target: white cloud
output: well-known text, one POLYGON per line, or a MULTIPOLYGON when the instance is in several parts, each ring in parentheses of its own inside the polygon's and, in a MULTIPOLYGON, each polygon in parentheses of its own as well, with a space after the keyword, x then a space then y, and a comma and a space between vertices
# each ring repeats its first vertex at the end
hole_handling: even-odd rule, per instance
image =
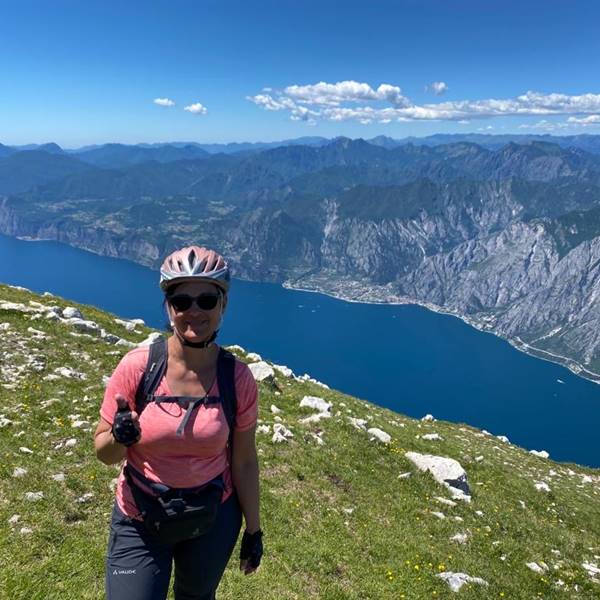
POLYGON ((553 122, 544 119, 532 124, 527 124, 527 123, 519 125, 519 129, 538 130, 548 132, 555 131, 561 129, 563 129, 568 126, 566 122, 553 122))
MULTIPOLYGON (((461 123, 475 119, 536 116, 573 115, 573 120, 582 115, 584 120, 572 121, 572 125, 586 126, 600 123, 600 94, 571 95, 556 93, 547 94, 531 91, 513 98, 496 98, 416 104, 403 95, 400 87, 385 83, 374 89, 369 84, 350 80, 334 83, 319 82, 311 85, 292 85, 283 89, 246 97, 263 109, 273 111, 288 111, 292 121, 327 120, 336 122, 347 121, 367 122, 454 121, 461 123)), ((445 82, 435 82, 428 87, 438 84, 437 90, 447 89, 445 82)), ((553 124, 538 127, 557 126, 553 124)))
POLYGON ((436 81, 426 86, 426 90, 431 92, 437 96, 443 95, 448 89, 448 85, 444 82, 440 81, 436 81))
POLYGON ((382 83, 375 91, 369 84, 348 80, 333 84, 322 82, 312 85, 299 86, 295 85, 289 86, 284 89, 283 94, 297 102, 317 105, 338 106, 344 102, 359 102, 384 100, 399 106, 405 105, 407 101, 402 95, 400 87, 382 83))
POLYGON ((246 98, 261 107, 267 110, 274 111, 282 110, 287 108, 293 110, 296 106, 292 100, 282 97, 276 100, 269 94, 260 94, 252 97, 248 96, 246 98))
POLYGON ((590 115, 586 117, 571 117, 567 119, 567 123, 583 126, 596 125, 600 125, 600 114, 596 114, 594 115, 590 115))
POLYGON ((598 114, 582 117, 571 116, 565 121, 549 121, 544 119, 532 124, 523 124, 518 127, 521 129, 525 129, 540 130, 548 132, 569 129, 574 129, 590 127, 596 127, 600 126, 600 115, 598 114))
POLYGON ((197 115, 203 115, 207 113, 208 112, 206 108, 202 104, 198 102, 184 107, 184 110, 197 115))
POLYGON ((171 107, 175 105, 174 101, 168 98, 155 98, 153 101, 154 104, 165 107, 171 107))

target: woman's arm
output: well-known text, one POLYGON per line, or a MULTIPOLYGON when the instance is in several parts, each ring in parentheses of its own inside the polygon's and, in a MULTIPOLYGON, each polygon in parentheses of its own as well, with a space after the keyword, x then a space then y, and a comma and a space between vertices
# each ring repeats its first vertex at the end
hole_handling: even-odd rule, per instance
POLYGON ((255 426, 246 431, 235 431, 233 439, 232 478, 244 516, 248 533, 254 533, 260 529, 259 498, 259 471, 255 440, 255 426))
POLYGON ((94 443, 97 458, 106 465, 110 465, 118 463, 124 459, 126 454, 126 447, 115 440, 112 434, 111 425, 101 417, 94 435, 94 443))

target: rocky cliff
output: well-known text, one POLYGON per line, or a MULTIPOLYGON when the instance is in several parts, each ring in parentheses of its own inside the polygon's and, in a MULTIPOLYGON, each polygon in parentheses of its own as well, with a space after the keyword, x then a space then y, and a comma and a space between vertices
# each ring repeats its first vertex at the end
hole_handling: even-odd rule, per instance
MULTIPOLYGON (((116 256, 152 266, 171 248, 193 241, 217 247, 230 256, 237 276, 256 280, 285 282, 293 286, 314 289, 349 299, 380 302, 415 302, 457 314, 475 325, 506 337, 525 350, 563 363, 593 379, 600 379, 600 279, 600 164, 596 155, 541 142, 523 146, 511 143, 495 151, 464 143, 432 148, 411 146, 388 150, 361 141, 337 140, 331 146, 279 148, 246 157, 201 162, 183 161, 155 168, 165 188, 159 197, 138 195, 121 197, 123 173, 112 184, 114 172, 102 171, 102 186, 93 188, 99 173, 85 173, 0 200, 0 231, 8 235, 60 241, 105 255, 116 256), (172 184, 166 175, 170 167, 177 176, 173 195, 165 195, 172 184), (211 184, 202 192, 202 181, 211 184)), ((138 185, 136 177, 151 168, 144 164, 126 172, 129 189, 147 189, 148 183, 138 185)))

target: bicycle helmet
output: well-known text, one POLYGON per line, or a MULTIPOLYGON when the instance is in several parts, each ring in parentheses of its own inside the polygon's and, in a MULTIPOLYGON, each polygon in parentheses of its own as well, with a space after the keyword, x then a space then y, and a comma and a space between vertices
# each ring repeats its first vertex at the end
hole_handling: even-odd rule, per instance
POLYGON ((228 292, 230 285, 230 271, 227 263, 223 257, 213 250, 197 246, 190 246, 175 251, 166 257, 160 270, 160 288, 166 292, 169 287, 175 284, 197 281, 206 281, 217 285, 224 293, 228 292))

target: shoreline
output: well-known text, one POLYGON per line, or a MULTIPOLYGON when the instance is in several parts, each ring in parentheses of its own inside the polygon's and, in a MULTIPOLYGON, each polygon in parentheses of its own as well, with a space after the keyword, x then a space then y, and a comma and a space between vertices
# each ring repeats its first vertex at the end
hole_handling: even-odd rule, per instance
POLYGON ((378 301, 370 300, 359 300, 324 290, 298 287, 287 280, 281 284, 283 288, 298 291, 319 294, 350 303, 379 305, 400 306, 408 305, 419 306, 433 312, 454 317, 459 319, 466 324, 484 333, 488 333, 507 342, 515 349, 534 358, 562 366, 575 375, 593 383, 600 385, 600 373, 591 371, 573 359, 552 353, 535 347, 525 342, 518 337, 514 338, 508 338, 496 332, 488 326, 465 315, 457 313, 434 304, 400 296, 395 299, 378 301))
MULTIPOLYGON (((298 285, 289 280, 277 283, 284 289, 319 294, 346 302, 360 304, 400 306, 407 305, 419 306, 433 312, 454 317, 459 319, 468 325, 482 332, 491 334, 505 341, 517 350, 535 358, 559 365, 567 369, 573 374, 593 383, 600 384, 600 374, 590 370, 573 359, 544 350, 531 345, 518 338, 508 338, 496 332, 490 325, 472 318, 434 304, 403 296, 391 295, 387 298, 379 300, 367 299, 357 299, 338 291, 329 291, 318 288, 309 288, 298 285)), ((92 251, 50 238, 36 238, 28 236, 6 236, 29 242, 56 242, 90 252, 92 251)), ((130 259, 123 259, 143 266, 147 266, 130 259)), ((100 253, 96 253, 101 256, 107 256, 100 253)))

